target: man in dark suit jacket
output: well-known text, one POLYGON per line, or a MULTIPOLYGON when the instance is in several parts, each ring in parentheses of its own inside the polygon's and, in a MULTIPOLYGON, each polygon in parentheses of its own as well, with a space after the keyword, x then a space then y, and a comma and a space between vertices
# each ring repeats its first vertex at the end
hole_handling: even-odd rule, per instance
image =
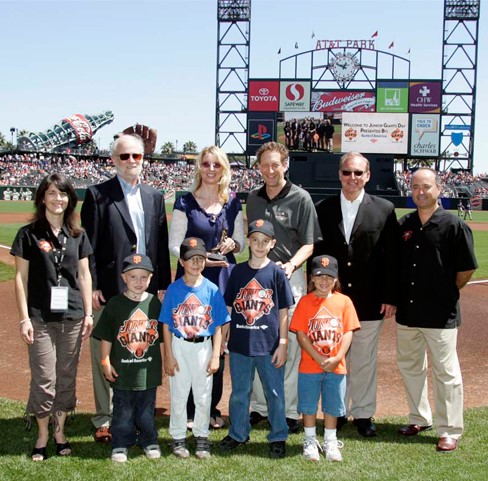
MULTIPOLYGON (((347 414, 354 417, 354 424, 362 436, 371 437, 376 435, 376 428, 371 419, 376 410, 377 356, 378 339, 384 319, 392 317, 396 311, 398 264, 399 228, 393 204, 386 200, 365 193, 364 187, 370 177, 369 161, 358 152, 350 152, 343 155, 339 167, 339 177, 342 185, 341 194, 322 201, 316 207, 323 240, 315 246, 314 255, 328 254, 337 258, 339 265, 339 278, 343 293, 351 297, 361 323, 361 329, 354 332, 353 339, 347 358, 348 379, 346 397, 347 414)), ((339 418, 338 429, 346 422, 347 418, 339 418)))
MULTIPOLYGON (((82 223, 91 241, 94 253, 90 260, 90 265, 93 282, 93 307, 95 311, 95 322, 99 319, 103 305, 114 295, 124 292, 125 285, 121 278, 123 259, 132 253, 138 252, 147 255, 152 261, 154 272, 148 291, 161 297, 171 281, 171 275, 168 246, 168 233, 164 197, 162 193, 142 183, 140 177, 142 171, 144 152, 144 143, 140 137, 133 135, 121 135, 113 143, 111 157, 118 174, 108 181, 91 187, 87 190, 81 212, 82 223)), ((112 439, 109 430, 111 419, 111 391, 108 383, 104 378, 100 363, 100 341, 91 338, 93 380, 97 415, 92 420, 96 430, 95 439, 100 442, 108 442, 112 439)))

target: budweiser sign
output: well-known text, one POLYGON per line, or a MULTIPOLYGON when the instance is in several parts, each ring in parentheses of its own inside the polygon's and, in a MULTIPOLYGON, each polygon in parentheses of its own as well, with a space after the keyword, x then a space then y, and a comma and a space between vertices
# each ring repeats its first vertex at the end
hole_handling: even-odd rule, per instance
POLYGON ((376 98, 374 92, 362 91, 353 92, 333 91, 324 92, 322 91, 312 92, 311 109, 314 112, 374 112, 376 98))

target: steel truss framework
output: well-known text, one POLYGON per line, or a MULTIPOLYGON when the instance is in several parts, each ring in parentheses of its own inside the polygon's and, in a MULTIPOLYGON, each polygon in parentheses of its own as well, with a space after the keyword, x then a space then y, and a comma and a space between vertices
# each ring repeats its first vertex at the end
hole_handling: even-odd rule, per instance
MULTIPOLYGON (((472 171, 473 167, 476 90, 476 75, 480 0, 445 0, 444 9, 441 132, 441 155, 436 159, 436 169, 444 170, 459 168, 472 171), (455 126, 462 126, 463 136, 460 144, 451 136, 455 126)), ((215 142, 230 152, 246 154, 247 106, 250 40, 251 0, 218 0, 218 41, 215 142)), ((330 48, 322 50, 311 50, 280 60, 279 79, 312 78, 312 89, 331 88, 335 82, 335 88, 374 89, 378 79, 410 79, 410 61, 387 52, 358 48, 330 48), (347 51, 357 57, 360 67, 352 80, 340 82, 334 79, 329 67, 334 57, 347 51)), ((425 163, 425 159, 408 159, 412 165, 425 163)))
POLYGON ((218 0, 218 32, 217 65, 216 109, 215 140, 216 146, 225 147, 227 152, 244 153, 246 149, 247 119, 247 102, 249 67, 251 0, 218 0))
POLYGON ((448 170, 452 168, 459 168, 468 170, 472 172, 473 168, 476 90, 479 18, 480 0, 445 0, 444 9, 443 65, 442 80, 442 100, 443 106, 441 120, 442 129, 441 134, 441 152, 439 169, 448 170), (459 139, 452 135, 455 126, 462 126, 462 142, 458 145, 459 139))

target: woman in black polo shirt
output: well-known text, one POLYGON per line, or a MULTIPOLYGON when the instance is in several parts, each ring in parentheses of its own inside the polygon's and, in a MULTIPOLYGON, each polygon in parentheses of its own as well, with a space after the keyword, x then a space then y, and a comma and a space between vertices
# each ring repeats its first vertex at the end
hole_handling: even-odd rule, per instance
POLYGON ((91 279, 88 258, 92 250, 85 232, 78 227, 75 210, 77 198, 74 188, 65 176, 56 173, 47 176, 42 180, 35 194, 35 212, 32 222, 19 230, 11 250, 16 262, 15 288, 20 319, 20 332, 22 340, 28 345, 31 381, 29 398, 26 409, 26 416, 33 414, 36 418, 39 430, 37 441, 31 455, 33 461, 41 461, 47 458, 47 446, 49 435, 49 422, 51 417, 56 453, 61 456, 71 455, 71 447, 64 434, 64 428, 67 412, 74 410, 76 403, 76 375, 82 341, 90 336, 93 324, 91 279))

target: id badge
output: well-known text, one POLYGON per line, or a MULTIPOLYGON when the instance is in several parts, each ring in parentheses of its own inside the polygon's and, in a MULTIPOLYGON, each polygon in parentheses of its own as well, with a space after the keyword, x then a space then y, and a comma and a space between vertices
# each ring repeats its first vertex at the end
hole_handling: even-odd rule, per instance
POLYGON ((60 286, 54 287, 54 285, 51 289, 51 303, 50 307, 52 312, 66 312, 68 309, 68 287, 64 286, 60 286))

